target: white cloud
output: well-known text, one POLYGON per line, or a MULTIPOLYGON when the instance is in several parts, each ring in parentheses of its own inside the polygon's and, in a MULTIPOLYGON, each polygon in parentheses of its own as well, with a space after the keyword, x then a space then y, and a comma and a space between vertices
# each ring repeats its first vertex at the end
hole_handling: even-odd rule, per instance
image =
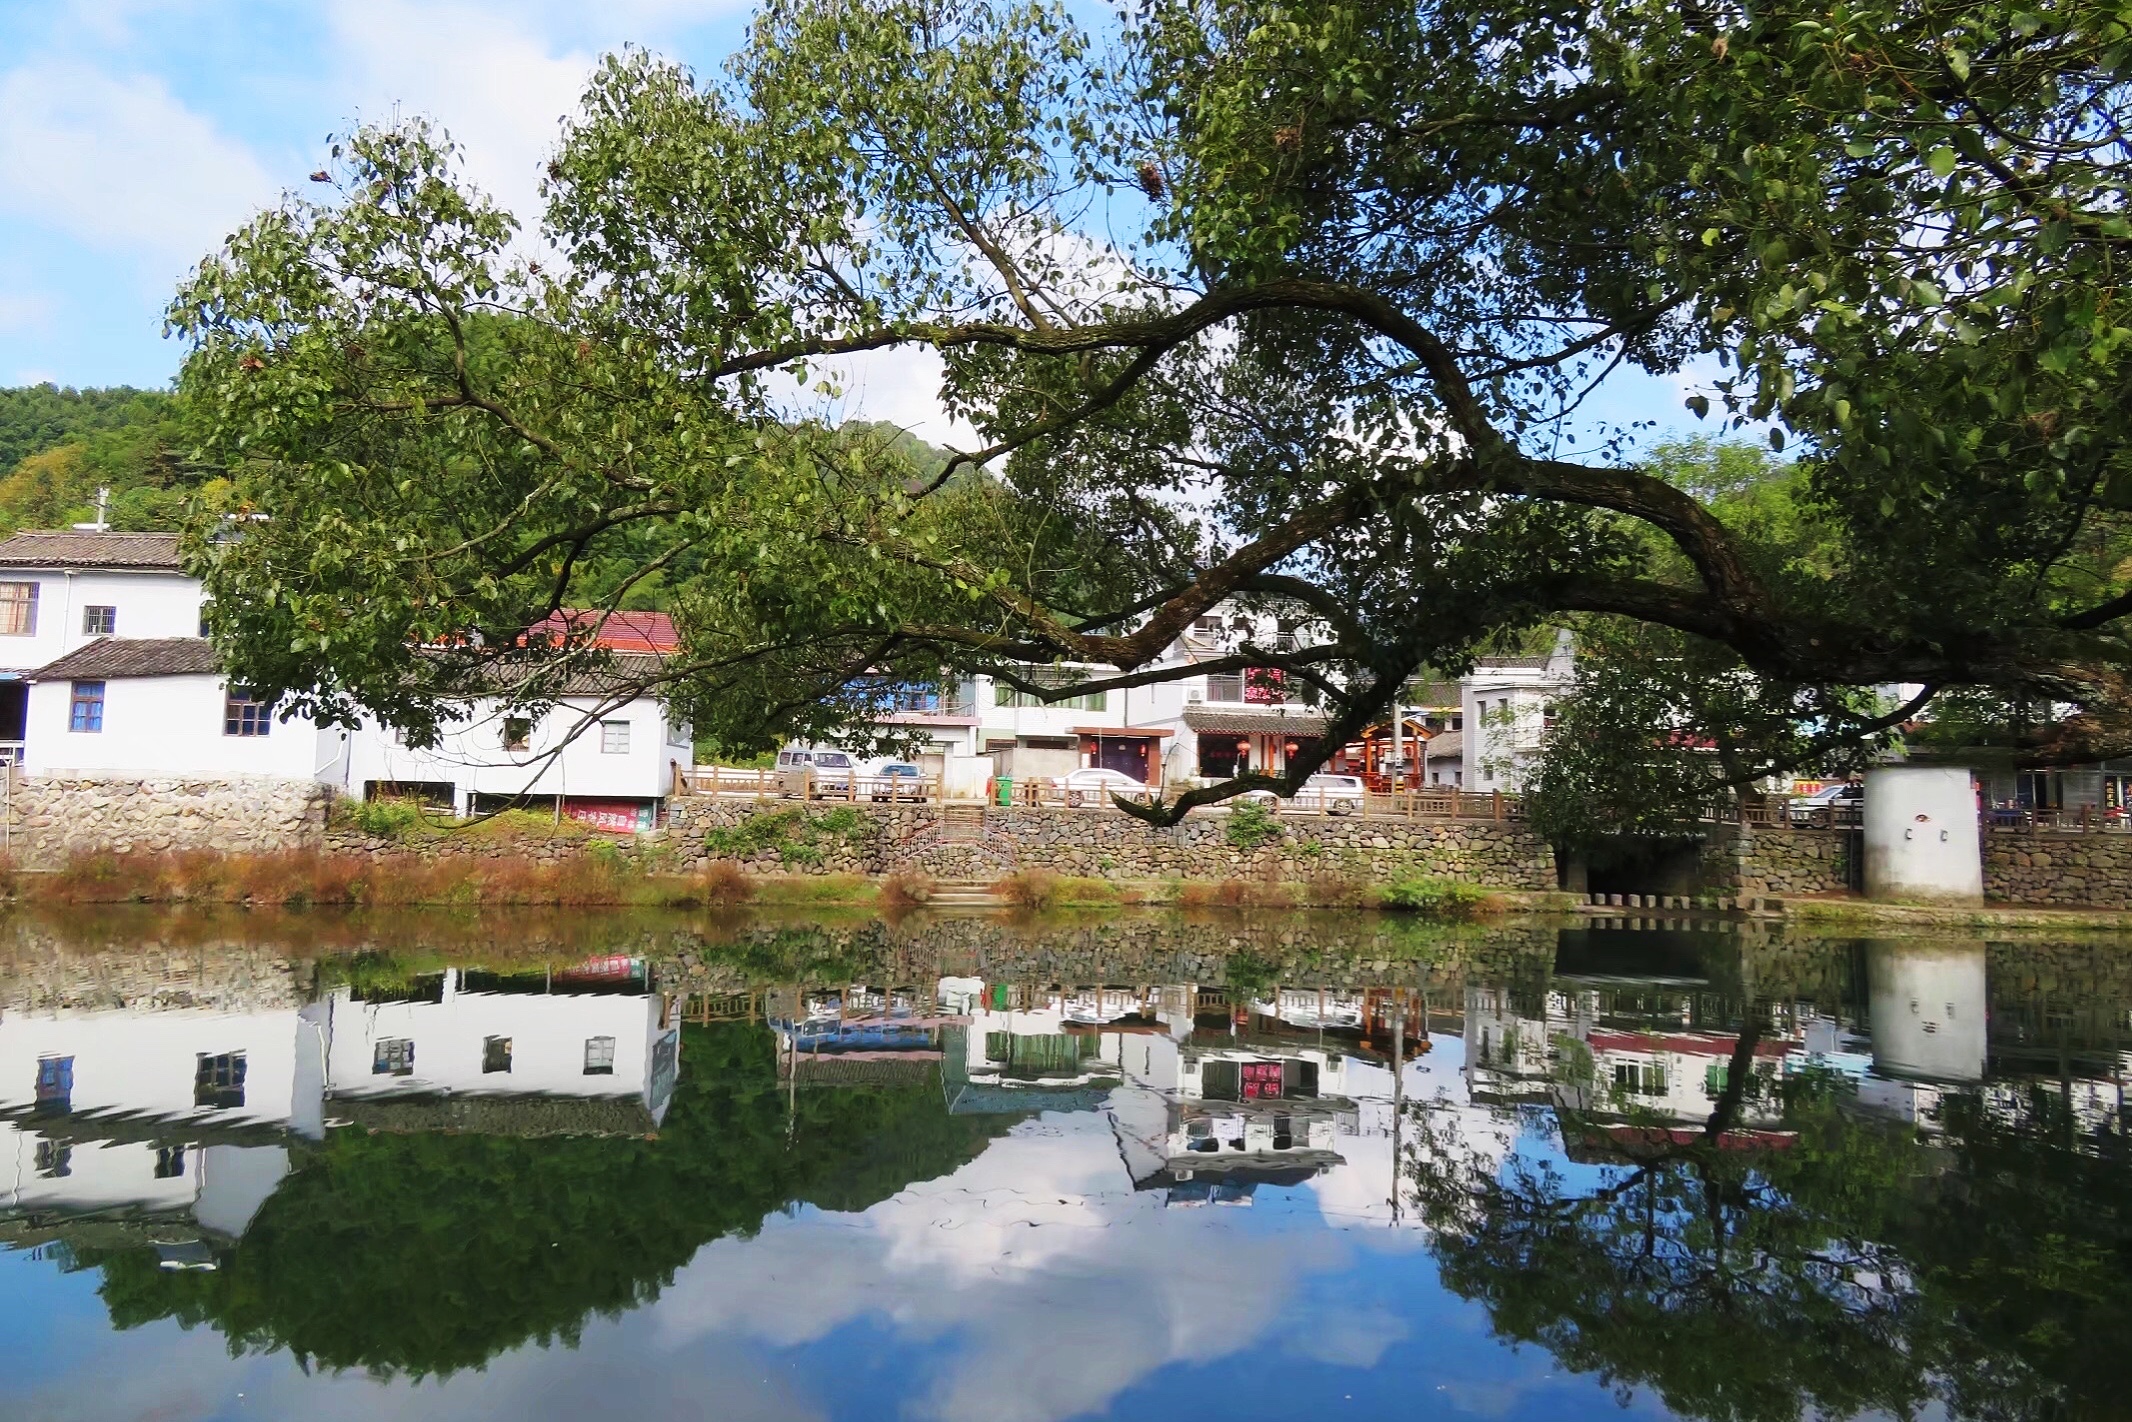
POLYGON ((329 15, 337 80, 353 118, 388 121, 394 112, 434 116, 464 148, 468 175, 531 230, 538 226, 541 166, 556 142, 558 120, 574 110, 597 56, 592 49, 564 47, 521 25, 518 11, 504 7, 415 3, 411 0, 339 0, 329 15))
POLYGON ((108 250, 134 254, 161 280, 181 272, 276 193, 276 184, 248 151, 174 98, 160 80, 143 74, 120 77, 71 62, 37 62, 0 75, 0 205, 16 216, 108 250))

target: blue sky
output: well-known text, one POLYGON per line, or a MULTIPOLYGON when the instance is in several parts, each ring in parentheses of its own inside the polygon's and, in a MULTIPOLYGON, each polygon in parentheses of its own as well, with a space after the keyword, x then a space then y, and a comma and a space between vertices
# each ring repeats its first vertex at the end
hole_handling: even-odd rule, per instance
MULTIPOLYGON (((749 6, 740 0, 77 0, 0 0, 0 384, 163 385, 175 371, 181 351, 161 336, 161 313, 178 278, 228 232, 322 162, 325 135, 359 121, 418 111, 438 117, 464 146, 470 176, 522 216, 534 213, 537 176, 557 129, 600 53, 634 42, 709 71, 740 43, 749 6)), ((934 439, 953 437, 933 398, 938 364, 906 357, 853 373, 848 413, 894 420, 934 439)), ((1611 382, 1594 415, 1685 427, 1681 382, 1630 375, 1611 382)))

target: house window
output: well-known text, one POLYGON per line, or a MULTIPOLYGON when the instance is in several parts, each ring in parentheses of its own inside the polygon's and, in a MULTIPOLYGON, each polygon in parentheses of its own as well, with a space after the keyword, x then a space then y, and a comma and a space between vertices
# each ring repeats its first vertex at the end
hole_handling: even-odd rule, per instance
POLYGON ((1206 686, 1206 700, 1211 703, 1241 703, 1244 699, 1244 677, 1240 672, 1208 674, 1206 686))
POLYGON ((269 734, 272 717, 272 702, 257 700, 246 694, 233 691, 226 695, 225 706, 224 728, 226 736, 257 737, 269 734))
POLYGON ((158 1148, 153 1173, 155 1179, 171 1179, 184 1177, 185 1169, 185 1146, 179 1145, 158 1148))
POLYGON ((614 1071, 615 1038, 608 1036, 586 1038, 583 1070, 585 1075, 612 1075, 614 1071))
POLYGON ((83 635, 100 636, 114 635, 116 630, 116 607, 107 605, 88 605, 84 607, 82 629, 83 635))
POLYGON ((512 1041, 511 1037, 489 1036, 484 1039, 482 1070, 484 1074, 509 1073, 512 1068, 512 1041))
POLYGON ((202 638, 210 637, 210 613, 211 603, 203 601, 200 607, 198 617, 198 636, 202 638))
POLYGON ((504 717, 502 734, 503 748, 507 751, 522 752, 529 749, 532 722, 530 718, 517 716, 504 717))
POLYGON ((63 1114, 71 1111, 71 1092, 73 1080, 74 1060, 73 1056, 49 1056, 38 1059, 35 1100, 38 1111, 42 1114, 63 1114))
POLYGON ((1613 1068, 1613 1077, 1616 1090, 1624 1093, 1654 1096, 1663 1096, 1666 1091, 1666 1073, 1662 1064, 1616 1063, 1613 1068))
POLYGON ((35 635, 39 584, 35 582, 0 582, 0 635, 35 635))
POLYGON ((71 1174, 71 1147, 52 1140, 40 1138, 37 1142, 35 1154, 35 1170, 37 1175, 44 1178, 64 1178, 71 1174))
POLYGON ((75 681, 71 685, 69 728, 70 732, 99 733, 103 728, 105 685, 104 681, 75 681))
POLYGON ((217 1054, 197 1054, 194 1099, 196 1107, 223 1109, 242 1108, 245 1096, 246 1058, 243 1052, 217 1054))
POLYGON ((601 735, 600 747, 603 754, 626 754, 630 747, 630 723, 626 721, 602 721, 600 725, 601 735))
POLYGON ((415 1045, 411 1039, 399 1038, 384 1038, 377 1041, 374 1050, 372 1071, 376 1075, 408 1076, 413 1073, 415 1062, 415 1045))

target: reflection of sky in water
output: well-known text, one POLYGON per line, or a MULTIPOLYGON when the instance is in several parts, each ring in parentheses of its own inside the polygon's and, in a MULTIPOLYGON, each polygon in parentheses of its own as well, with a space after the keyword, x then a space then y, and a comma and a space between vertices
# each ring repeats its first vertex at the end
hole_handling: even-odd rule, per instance
MULTIPOLYGON (((962 1168, 852 1215, 807 1209, 769 1219, 755 1239, 724 1238, 703 1248, 655 1303, 614 1320, 589 1320, 579 1349, 524 1347, 441 1383, 376 1385, 357 1375, 306 1377, 284 1356, 231 1360, 219 1334, 159 1323, 121 1334, 109 1330, 91 1271, 67 1276, 24 1253, 0 1255, 0 1342, 12 1364, 0 1386, 0 1415, 54 1422, 257 1417, 463 1419, 912 1417, 950 1422, 1055 1422, 1074 1417, 1461 1415, 1508 1418, 1619 1414, 1612 1396, 1592 1380, 1558 1375, 1544 1350, 1512 1350, 1490 1339, 1484 1317, 1441 1290, 1419 1231, 1390 1226, 1390 1139, 1343 1137, 1345 1164, 1295 1188, 1260 1188, 1250 1208, 1165 1208, 1159 1191, 1133 1191, 1106 1115, 1080 1112, 1026 1121, 962 1168)), ((1409 1093, 1463 1102, 1460 1040, 1445 1036, 1406 1074, 1409 1093)))

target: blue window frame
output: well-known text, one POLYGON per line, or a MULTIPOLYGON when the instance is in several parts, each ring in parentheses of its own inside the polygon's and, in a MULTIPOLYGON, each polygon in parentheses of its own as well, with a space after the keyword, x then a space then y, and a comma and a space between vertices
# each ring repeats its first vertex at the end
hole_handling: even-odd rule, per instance
POLYGON ((69 731, 99 733, 103 728, 105 681, 76 681, 71 684, 69 731))

